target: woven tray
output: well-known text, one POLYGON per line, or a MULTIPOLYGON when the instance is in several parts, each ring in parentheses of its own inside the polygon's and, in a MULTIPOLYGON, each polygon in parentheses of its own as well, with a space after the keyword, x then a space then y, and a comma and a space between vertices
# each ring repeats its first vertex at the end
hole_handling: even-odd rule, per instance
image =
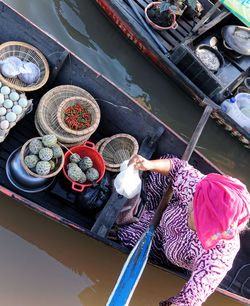
POLYGON ((57 111, 60 104, 66 99, 73 96, 79 96, 84 97, 90 100, 95 104, 99 111, 99 106, 95 100, 88 92, 81 88, 76 86, 70 85, 62 85, 54 88, 47 92, 41 99, 38 105, 36 113, 36 119, 42 131, 47 134, 55 134, 59 142, 66 143, 75 143, 85 141, 88 136, 89 139, 91 133, 82 136, 76 135, 71 134, 62 129, 58 122, 57 117, 57 111))
POLYGON ((6 58, 10 56, 14 56, 22 60, 36 64, 40 70, 40 75, 39 79, 35 82, 31 84, 27 84, 23 82, 17 78, 5 78, 0 72, 0 81, 4 83, 8 86, 17 90, 22 91, 32 91, 36 90, 40 88, 47 82, 49 75, 49 66, 47 61, 43 54, 39 50, 33 46, 29 44, 22 42, 14 41, 10 41, 0 45, 0 60, 4 60, 6 58))

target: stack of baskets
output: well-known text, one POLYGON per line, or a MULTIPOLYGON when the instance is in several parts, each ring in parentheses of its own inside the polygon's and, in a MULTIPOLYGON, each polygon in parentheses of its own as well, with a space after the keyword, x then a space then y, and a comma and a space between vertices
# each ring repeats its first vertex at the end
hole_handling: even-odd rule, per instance
POLYGON ((98 126, 100 121, 100 109, 95 99, 85 90, 79 87, 71 85, 62 85, 54 88, 47 92, 41 99, 35 114, 35 123, 38 133, 42 136, 46 134, 55 134, 60 144, 67 147, 71 147, 83 144, 94 133, 98 126), (63 117, 65 109, 77 103, 86 106, 91 114, 91 126, 81 131, 70 129, 64 122, 63 117))
POLYGON ((116 134, 110 137, 104 138, 97 142, 95 147, 97 151, 101 154, 104 160, 106 169, 112 172, 119 172, 121 164, 126 160, 130 159, 134 155, 138 153, 139 147, 137 140, 132 136, 128 134, 120 133, 122 134, 116 134))

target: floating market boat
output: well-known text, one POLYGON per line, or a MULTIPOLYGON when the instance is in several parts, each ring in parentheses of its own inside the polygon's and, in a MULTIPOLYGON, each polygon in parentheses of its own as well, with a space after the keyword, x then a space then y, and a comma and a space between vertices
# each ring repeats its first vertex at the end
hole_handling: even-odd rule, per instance
MULTIPOLYGON (((11 156, 30 139, 39 136, 38 130, 35 124, 35 115, 42 96, 52 89, 59 86, 74 86, 85 90, 98 103, 101 113, 101 118, 99 126, 89 139, 92 143, 96 143, 101 139, 120 133, 126 133, 134 137, 138 142, 140 149, 139 153, 148 158, 157 157, 168 152, 181 157, 186 147, 186 142, 166 125, 145 109, 109 80, 96 71, 58 42, 6 4, 1 0, 0 8, 1 36, 0 40, 2 44, 11 41, 20 41, 32 45, 42 53, 48 62, 50 72, 48 82, 38 90, 26 92, 27 98, 33 100, 33 110, 18 122, 11 130, 9 134, 0 144, 0 192, 16 200, 21 204, 58 222, 104 243, 123 252, 130 252, 110 236, 110 232, 126 199, 113 191, 98 216, 84 213, 78 206, 81 193, 74 190, 62 171, 44 185, 40 185, 39 181, 30 180, 22 181, 23 186, 13 184, 13 180, 11 180, 10 171, 15 174, 21 168, 16 159, 11 160, 11 156)), ((249 247, 250 231, 241 237, 242 246, 234 262, 233 268, 228 272, 217 291, 238 301, 245 303, 249 302, 250 292, 249 276, 250 272, 250 258, 249 247)), ((221 173, 217 168, 198 152, 194 151, 189 161, 204 174, 212 172, 221 173)), ((185 278, 185 274, 177 270, 170 270, 176 275, 185 278)), ((114 174, 106 169, 106 173, 114 174)))
MULTIPOLYGON (((227 42, 228 33, 224 28, 229 25, 240 27, 245 25, 239 20, 225 7, 218 0, 217 5, 215 0, 200 0, 203 10, 200 16, 192 20, 184 14, 176 18, 177 24, 166 30, 159 30, 152 27, 146 23, 145 12, 145 8, 153 1, 149 0, 96 0, 96 2, 101 9, 115 24, 126 36, 144 55, 151 60, 163 71, 171 77, 196 101, 203 106, 202 100, 207 96, 211 98, 219 107, 211 115, 215 120, 234 136, 243 143, 246 148, 250 148, 250 128, 242 125, 237 118, 237 122, 230 117, 221 109, 221 103, 226 99, 234 96, 242 90, 247 90, 242 85, 245 78, 249 76, 250 70, 250 62, 249 31, 245 32, 249 40, 241 43, 246 46, 240 50, 231 49, 225 41, 225 37, 227 42), (197 56, 198 51, 205 52, 212 52, 217 57, 219 65, 217 71, 208 65, 211 60, 211 56, 207 63, 197 56)), ((248 16, 244 17, 249 27, 249 6, 247 3, 244 7, 248 7, 248 16)))

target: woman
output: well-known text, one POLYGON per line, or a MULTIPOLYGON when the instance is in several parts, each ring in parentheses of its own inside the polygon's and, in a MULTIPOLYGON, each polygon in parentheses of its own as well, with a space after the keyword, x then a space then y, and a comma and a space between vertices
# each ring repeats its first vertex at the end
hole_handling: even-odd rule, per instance
POLYGON ((172 264, 190 271, 191 275, 189 280, 184 287, 176 296, 160 302, 160 306, 169 305, 201 305, 220 283, 232 266, 235 257, 240 247, 239 233, 246 227, 249 218, 250 208, 250 196, 245 185, 238 180, 230 177, 217 174, 204 175, 184 161, 169 155, 157 160, 147 160, 137 154, 128 162, 137 170, 150 171, 145 186, 145 191, 147 195, 146 209, 139 222, 120 227, 118 231, 118 237, 126 247, 132 248, 146 229, 171 179, 172 181, 174 194, 162 216, 160 223, 155 232, 150 255, 151 263, 172 264))

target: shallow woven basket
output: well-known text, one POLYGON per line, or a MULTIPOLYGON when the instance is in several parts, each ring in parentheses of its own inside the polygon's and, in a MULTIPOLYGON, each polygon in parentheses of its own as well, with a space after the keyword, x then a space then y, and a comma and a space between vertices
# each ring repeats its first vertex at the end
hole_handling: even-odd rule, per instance
MULTIPOLYGON (((37 139, 41 140, 43 138, 41 137, 37 137, 30 139, 25 143, 24 144, 21 149, 20 156, 21 163, 26 172, 30 175, 35 177, 44 178, 50 178, 55 176, 62 170, 64 162, 64 155, 63 153, 62 157, 56 159, 55 162, 55 168, 47 175, 42 176, 35 173, 30 169, 27 167, 24 161, 25 156, 29 155, 30 152, 28 146, 31 141, 37 139)), ((60 147, 59 146, 58 143, 56 146, 60 147)))
POLYGON ((56 87, 55 87, 46 93, 41 99, 38 105, 36 113, 36 119, 37 123, 42 131, 46 134, 55 134, 59 142, 68 144, 79 143, 88 140, 92 133, 85 135, 75 135, 71 133, 66 132, 59 124, 57 117, 57 111, 61 103, 66 99, 75 96, 85 97, 96 105, 99 114, 100 112, 99 106, 94 98, 85 90, 77 86, 69 85, 61 85, 56 87))
POLYGON ((132 136, 128 134, 126 134, 120 133, 122 134, 117 134, 110 137, 101 145, 99 152, 102 156, 105 162, 105 165, 109 168, 119 168, 121 165, 123 161, 130 159, 133 155, 138 153, 139 147, 137 140, 132 136))
MULTIPOLYGON (((103 138, 96 143, 95 146, 96 149, 99 153, 102 146, 103 143, 108 139, 110 138, 108 137, 104 137, 106 138, 103 138)), ((120 172, 120 167, 118 166, 119 167, 114 167, 112 168, 106 165, 106 162, 105 165, 106 170, 113 172, 120 172)))
POLYGON ((91 133, 95 131, 97 128, 100 122, 100 110, 96 105, 96 104, 84 97, 80 97, 74 96, 76 97, 70 97, 64 100, 59 106, 57 112, 57 118, 58 122, 62 129, 71 134, 78 135, 86 135, 91 133), (64 122, 65 114, 65 110, 70 107, 76 105, 74 104, 79 104, 84 107, 84 109, 90 113, 91 115, 91 123, 89 127, 82 130, 76 130, 72 129, 64 122))
POLYGON ((109 137, 107 137, 100 139, 95 145, 95 149, 99 152, 102 145, 109 137))
POLYGON ((36 90, 40 88, 47 82, 49 75, 49 66, 47 61, 43 54, 39 50, 33 46, 29 44, 22 42, 14 41, 10 41, 0 45, 0 60, 3 60, 8 57, 13 56, 25 61, 34 63, 39 67, 40 71, 40 75, 39 79, 35 82, 31 84, 27 84, 23 82, 17 78, 5 78, 0 72, 0 81, 6 85, 17 90, 22 91, 32 91, 36 90))

